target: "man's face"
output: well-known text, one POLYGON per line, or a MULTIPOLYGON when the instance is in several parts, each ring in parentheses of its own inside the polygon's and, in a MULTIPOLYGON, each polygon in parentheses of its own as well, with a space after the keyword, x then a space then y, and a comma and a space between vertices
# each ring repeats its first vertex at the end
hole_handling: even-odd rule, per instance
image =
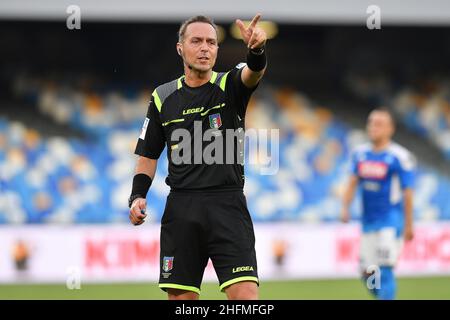
POLYGON ((191 66, 193 69, 204 72, 211 70, 215 64, 218 48, 216 31, 210 24, 201 22, 195 22, 188 25, 186 29, 182 43, 177 43, 177 48, 182 50, 184 58, 187 64, 191 66))
POLYGON ((393 122, 389 114, 389 113, 381 111, 374 111, 370 113, 367 124, 367 131, 369 138, 372 142, 376 142, 388 140, 391 138, 394 132, 394 127, 393 122))

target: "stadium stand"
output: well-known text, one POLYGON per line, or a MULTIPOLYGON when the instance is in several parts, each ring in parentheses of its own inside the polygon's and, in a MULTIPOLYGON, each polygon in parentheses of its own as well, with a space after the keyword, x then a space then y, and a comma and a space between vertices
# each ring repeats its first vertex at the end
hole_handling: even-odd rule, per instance
POLYGON ((397 83, 385 75, 381 74, 374 76, 365 76, 352 74, 348 76, 347 83, 352 92, 360 97, 376 103, 391 106, 397 117, 408 129, 428 139, 428 141, 436 145, 447 159, 450 160, 450 79, 436 76, 431 76, 424 79, 409 80, 400 84, 397 83))
MULTIPOLYGON (((0 117, 0 223, 22 224, 27 223, 128 223, 127 201, 135 159, 133 152, 147 106, 150 91, 133 88, 119 89, 89 85, 89 91, 81 86, 65 86, 63 82, 21 76, 16 79, 14 88, 17 95, 36 106, 36 112, 49 119, 49 123, 57 123, 83 133, 87 139, 74 136, 42 135, 39 130, 25 126, 20 120, 0 117)), ((246 165, 246 191, 250 210, 255 221, 287 221, 322 222, 337 221, 340 208, 339 198, 346 178, 349 152, 365 139, 363 132, 342 120, 331 106, 320 106, 302 93, 293 89, 263 85, 250 103, 246 119, 247 128, 280 129, 280 171, 275 175, 260 175, 258 165, 246 165)), ((450 201, 444 190, 450 190, 450 181, 431 168, 421 165, 418 172, 415 219, 425 221, 450 219, 450 201)), ((412 128, 416 128, 414 118, 408 115, 417 111, 418 105, 433 109, 434 118, 440 112, 448 112, 448 103, 437 107, 432 103, 438 97, 442 97, 444 91, 435 91, 437 95, 414 100, 414 94, 400 91, 395 97, 397 111, 405 117, 412 128)), ((157 177, 150 192, 149 208, 152 223, 160 220, 168 189, 163 178, 167 173, 167 160, 164 152, 157 170, 157 177)), ((431 133, 433 127, 427 122, 423 126, 426 135, 435 138, 431 133)), ((354 219, 358 217, 360 202, 356 201, 352 209, 354 219)), ((438 127, 444 132, 449 122, 438 127)))

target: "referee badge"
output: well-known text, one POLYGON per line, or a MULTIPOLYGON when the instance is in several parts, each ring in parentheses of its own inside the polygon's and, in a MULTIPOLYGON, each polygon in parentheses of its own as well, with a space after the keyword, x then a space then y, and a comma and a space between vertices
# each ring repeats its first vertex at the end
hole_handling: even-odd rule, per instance
POLYGON ((217 129, 221 127, 222 125, 222 121, 220 115, 220 113, 216 113, 209 116, 210 128, 215 129, 217 129))
POLYGON ((174 257, 169 257, 165 256, 163 259, 163 271, 166 272, 171 271, 173 267, 173 263, 174 257))

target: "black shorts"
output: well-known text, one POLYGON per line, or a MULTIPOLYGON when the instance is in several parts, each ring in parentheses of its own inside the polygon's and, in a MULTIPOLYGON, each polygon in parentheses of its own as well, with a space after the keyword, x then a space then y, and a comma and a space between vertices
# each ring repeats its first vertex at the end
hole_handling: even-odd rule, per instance
POLYGON ((161 221, 160 256, 160 272, 159 287, 165 291, 169 288, 181 289, 200 293, 200 289, 204 271, 210 257, 219 280, 221 290, 232 284, 243 281, 253 281, 258 283, 254 229, 243 192, 237 191, 203 192, 172 192, 168 195, 164 214, 161 221))

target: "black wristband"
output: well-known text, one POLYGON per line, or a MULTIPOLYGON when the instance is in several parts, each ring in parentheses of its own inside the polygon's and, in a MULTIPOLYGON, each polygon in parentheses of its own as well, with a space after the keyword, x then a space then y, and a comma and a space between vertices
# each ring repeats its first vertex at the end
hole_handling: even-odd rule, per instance
POLYGON ((132 188, 131 194, 129 198, 129 207, 131 207, 133 201, 138 197, 145 198, 152 183, 152 181, 151 177, 145 174, 139 173, 141 174, 136 174, 133 179, 132 188))
POLYGON ((266 67, 266 59, 267 61, 265 50, 265 46, 261 47, 263 48, 251 49, 249 50, 247 54, 247 65, 249 69, 255 72, 258 72, 262 70, 266 67))

